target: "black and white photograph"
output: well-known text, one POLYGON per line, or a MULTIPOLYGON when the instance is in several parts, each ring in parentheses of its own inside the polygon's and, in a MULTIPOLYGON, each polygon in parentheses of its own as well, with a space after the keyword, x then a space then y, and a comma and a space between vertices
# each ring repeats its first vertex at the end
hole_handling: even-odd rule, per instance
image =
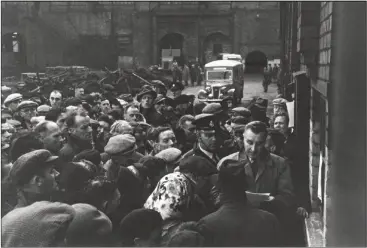
POLYGON ((366 1, 53 1, 1 1, 1 247, 367 247, 366 74, 366 1))

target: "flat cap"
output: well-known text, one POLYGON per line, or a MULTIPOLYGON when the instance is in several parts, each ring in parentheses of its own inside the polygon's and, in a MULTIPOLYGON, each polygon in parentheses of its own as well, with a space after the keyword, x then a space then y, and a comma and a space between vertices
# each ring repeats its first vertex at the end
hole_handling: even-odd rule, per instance
POLYGON ((38 106, 39 105, 35 102, 26 100, 27 101, 23 101, 17 106, 17 110, 19 110, 27 108, 37 108, 38 106))
POLYGON ((54 161, 59 157, 52 155, 48 150, 42 149, 38 149, 40 150, 35 150, 25 154, 19 157, 14 163, 11 169, 9 174, 11 179, 15 184, 20 186, 28 183, 31 178, 44 168, 51 164, 48 163, 54 161))
POLYGON ((221 104, 219 103, 211 103, 209 104, 203 108, 202 113, 208 114, 212 114, 214 115, 219 114, 223 112, 223 108, 221 104))
POLYGON ((241 125, 245 125, 250 122, 249 121, 247 118, 246 118, 242 116, 237 116, 231 119, 231 123, 241 125))
POLYGON ((10 119, 9 121, 8 119, 6 123, 8 123, 14 127, 16 128, 21 126, 21 122, 17 121, 19 120, 10 119))
POLYGON ((1 118, 12 118, 12 116, 11 112, 7 109, 3 109, 1 112, 1 118))
POLYGON ((51 110, 51 106, 46 105, 42 105, 37 108, 37 112, 49 112, 51 110))
POLYGON ((226 188, 230 189, 232 188, 241 189, 241 188, 245 191, 247 187, 246 176, 245 170, 243 166, 240 161, 231 159, 228 159, 223 161, 219 169, 218 178, 218 184, 219 188, 226 188))
POLYGON ((115 89, 115 87, 113 85, 109 84, 104 84, 103 87, 106 91, 114 91, 115 89))
POLYGON ((232 112, 242 116, 246 118, 252 117, 251 116, 251 111, 248 109, 244 107, 237 107, 235 108, 234 108, 230 111, 232 112))
POLYGON ((129 103, 134 101, 133 96, 130 94, 121 94, 118 98, 123 100, 129 103))
POLYGON ((68 245, 83 245, 89 242, 88 241, 89 239, 91 243, 96 237, 98 241, 98 239, 106 237, 112 233, 112 222, 104 213, 100 211, 95 207, 91 205, 82 203, 71 205, 74 209, 76 214, 69 226, 66 233, 66 240, 68 245))
POLYGON ((264 99, 259 97, 260 98, 257 98, 255 102, 255 106, 259 107, 260 108, 264 108, 266 109, 268 105, 268 99, 264 99))
POLYGON ((110 155, 126 153, 132 151, 136 150, 136 141, 135 137, 129 134, 122 134, 111 137, 108 142, 104 149, 106 153, 110 154, 110 155))
POLYGON ((11 91, 11 88, 4 85, 4 86, 1 87, 1 91, 3 92, 7 92, 11 91))
POLYGON ((178 90, 182 91, 184 89, 184 85, 181 83, 178 82, 173 84, 172 85, 170 89, 172 91, 178 91, 178 90))
POLYGON ((168 163, 174 163, 178 161, 181 157, 182 153, 182 151, 176 148, 171 148, 173 147, 166 149, 161 151, 155 155, 155 157, 163 159, 168 163))
POLYGON ((82 100, 78 99, 80 98, 73 97, 71 98, 70 98, 65 101, 65 105, 66 107, 71 106, 77 106, 82 104, 82 100))
POLYGON ((22 100, 23 96, 22 95, 18 93, 13 93, 15 94, 11 94, 5 98, 7 99, 4 100, 4 104, 6 105, 14 101, 21 100, 22 100))
POLYGON ((147 87, 145 88, 140 92, 137 94, 137 99, 140 103, 142 97, 145 95, 149 94, 153 96, 154 100, 157 96, 157 94, 155 90, 150 87, 147 87))
POLYGON ((10 131, 14 130, 14 128, 11 124, 7 123, 2 123, 1 126, 1 130, 4 131, 10 131))
POLYGON ((194 121, 193 124, 196 125, 196 129, 201 130, 215 130, 216 125, 215 124, 215 116, 212 114, 200 114, 196 116, 194 121))
POLYGON ((110 130, 110 134, 114 135, 125 134, 129 134, 133 133, 133 128, 130 124, 130 123, 124 120, 117 120, 111 125, 110 130))
POLYGON ((272 105, 279 105, 286 106, 286 104, 288 101, 286 99, 282 98, 277 98, 275 99, 274 99, 272 103, 274 104, 272 105))
POLYGON ((1 247, 51 247, 63 240, 69 225, 73 219, 76 211, 70 205, 58 202, 38 201, 26 207, 17 208, 10 212, 2 218, 2 222, 1 247))
POLYGON ((190 156, 185 158, 180 161, 179 166, 180 172, 188 172, 198 176, 208 176, 218 173, 217 169, 210 161, 203 157, 199 156, 190 156))

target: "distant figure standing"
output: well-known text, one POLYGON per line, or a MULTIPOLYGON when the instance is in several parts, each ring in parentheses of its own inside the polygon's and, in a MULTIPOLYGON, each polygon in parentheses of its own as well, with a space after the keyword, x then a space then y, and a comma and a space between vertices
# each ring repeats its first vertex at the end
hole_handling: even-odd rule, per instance
POLYGON ((189 65, 184 64, 183 68, 182 79, 184 81, 184 85, 187 86, 188 86, 188 83, 190 75, 190 70, 188 66, 189 65))

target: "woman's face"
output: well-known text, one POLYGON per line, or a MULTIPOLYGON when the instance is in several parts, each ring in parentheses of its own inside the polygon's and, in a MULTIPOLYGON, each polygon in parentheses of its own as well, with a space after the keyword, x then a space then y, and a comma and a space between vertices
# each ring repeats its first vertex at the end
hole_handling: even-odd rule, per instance
POLYGON ((154 100, 152 95, 151 94, 147 94, 143 96, 142 95, 141 104, 143 108, 151 108, 153 105, 153 100, 154 100))

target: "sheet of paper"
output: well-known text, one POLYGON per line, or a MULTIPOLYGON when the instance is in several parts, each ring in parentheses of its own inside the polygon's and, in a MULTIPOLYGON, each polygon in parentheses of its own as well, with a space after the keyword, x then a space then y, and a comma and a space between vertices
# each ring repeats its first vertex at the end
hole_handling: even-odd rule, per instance
POLYGON ((294 101, 290 102, 287 102, 286 104, 288 112, 289 118, 289 126, 290 128, 294 127, 294 101))
POLYGON ((269 200, 270 194, 271 193, 255 193, 247 191, 246 190, 246 195, 248 200, 252 203, 256 204, 261 202, 269 200))

